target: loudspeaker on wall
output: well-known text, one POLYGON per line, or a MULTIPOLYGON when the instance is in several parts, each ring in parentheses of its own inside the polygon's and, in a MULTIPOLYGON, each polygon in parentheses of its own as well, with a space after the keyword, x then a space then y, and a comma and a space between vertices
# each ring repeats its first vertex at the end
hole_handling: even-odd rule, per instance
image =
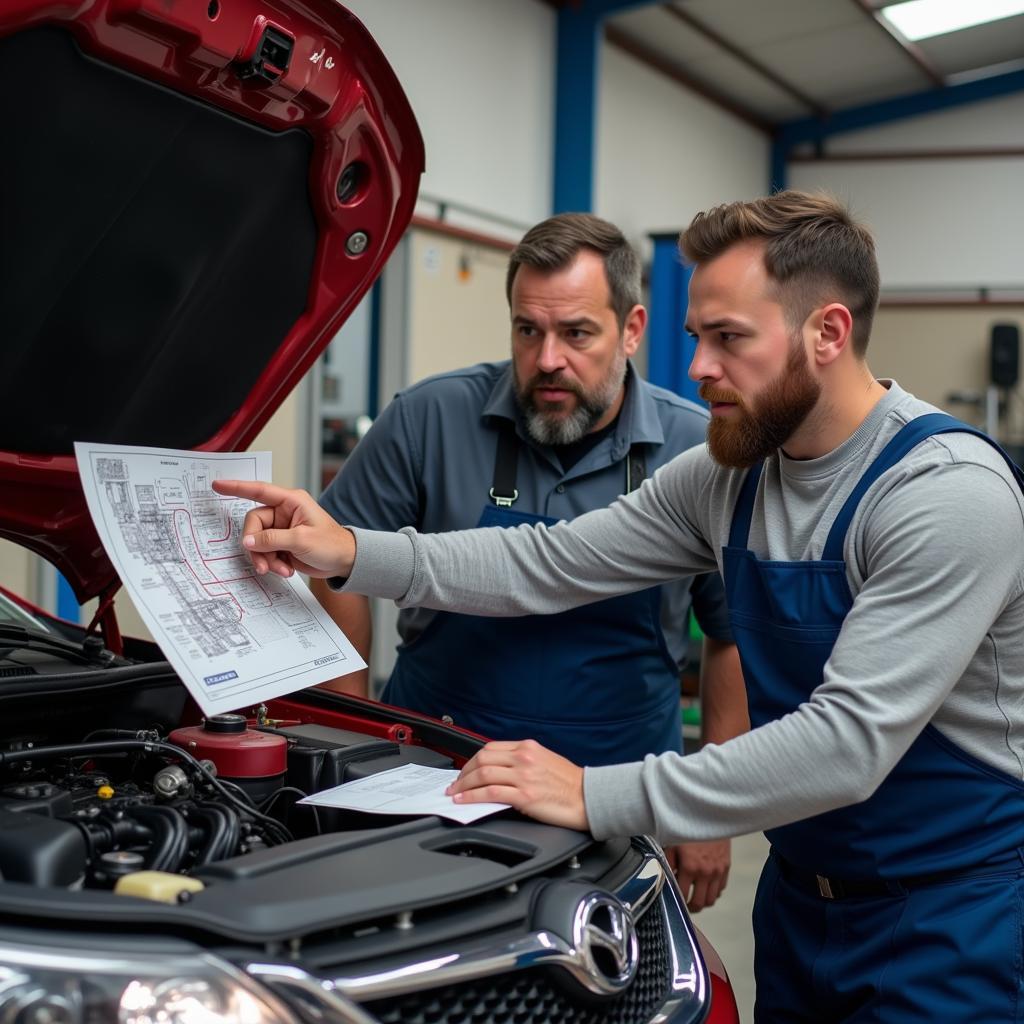
POLYGON ((992 324, 990 344, 990 382, 997 387, 1010 388, 1017 386, 1020 372, 1020 327, 1016 324, 1008 323, 992 324))

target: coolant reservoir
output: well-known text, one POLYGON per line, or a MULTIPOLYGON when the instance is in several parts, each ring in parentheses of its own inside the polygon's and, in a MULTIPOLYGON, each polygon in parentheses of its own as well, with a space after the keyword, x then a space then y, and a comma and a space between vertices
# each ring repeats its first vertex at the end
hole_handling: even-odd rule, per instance
POLYGON ((248 728, 245 717, 237 714, 220 714, 205 719, 202 725, 179 728, 168 735, 169 742, 185 750, 198 760, 209 759, 216 767, 218 776, 237 784, 259 802, 271 794, 282 784, 287 765, 287 741, 285 737, 248 728))

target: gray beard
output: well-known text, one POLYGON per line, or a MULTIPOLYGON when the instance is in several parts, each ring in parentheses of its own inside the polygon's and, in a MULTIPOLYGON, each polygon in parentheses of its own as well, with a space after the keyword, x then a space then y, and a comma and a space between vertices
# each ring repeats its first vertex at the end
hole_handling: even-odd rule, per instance
POLYGON ((582 393, 576 390, 577 404, 573 411, 565 416, 543 412, 535 408, 530 395, 522 396, 516 379, 516 401, 523 414, 528 433, 536 443, 546 446, 557 446, 573 444, 589 433, 614 402, 623 386, 626 374, 627 362, 625 353, 620 349, 605 381, 594 392, 582 393))
POLYGON ((525 422, 530 437, 541 446, 556 446, 572 444, 584 437, 593 427, 601 417, 603 410, 597 410, 581 401, 571 413, 563 417, 554 418, 547 414, 534 410, 524 410, 525 422))

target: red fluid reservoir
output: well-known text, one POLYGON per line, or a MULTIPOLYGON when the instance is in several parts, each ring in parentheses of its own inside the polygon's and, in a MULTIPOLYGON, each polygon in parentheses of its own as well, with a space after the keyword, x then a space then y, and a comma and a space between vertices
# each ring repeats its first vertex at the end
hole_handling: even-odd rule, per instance
POLYGON ((243 716, 235 714, 221 714, 205 719, 202 725, 179 728, 169 735, 169 741, 200 760, 207 759, 213 762, 219 776, 229 779, 259 779, 282 775, 287 768, 287 740, 282 736, 249 729, 243 716))

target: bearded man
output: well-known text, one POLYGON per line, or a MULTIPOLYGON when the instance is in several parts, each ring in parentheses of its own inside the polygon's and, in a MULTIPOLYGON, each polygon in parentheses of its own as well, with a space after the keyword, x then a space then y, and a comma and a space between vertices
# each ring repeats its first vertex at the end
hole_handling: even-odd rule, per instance
POLYGON ((589 830, 599 839, 649 832, 670 843, 764 831, 773 845, 754 901, 756 1024, 828 1024, 1019 1021, 1024 1003, 1024 643, 1024 474, 990 438, 871 373, 865 357, 880 291, 872 236, 832 197, 786 191, 700 213, 680 238, 683 255, 694 264, 686 324, 698 341, 690 370, 712 408, 708 450, 691 448, 614 506, 551 528, 436 535, 353 532, 330 520, 309 496, 258 483, 218 482, 217 490, 262 502, 243 527, 257 572, 312 571, 344 589, 455 610, 468 607, 497 616, 556 612, 712 566, 721 568, 748 695, 751 731, 686 757, 668 753, 629 764, 581 768, 530 741, 489 743, 468 762, 450 792, 457 802, 503 801, 543 821, 589 830))
MULTIPOLYGON (((512 339, 510 361, 472 366, 425 380, 396 395, 320 499, 323 507, 340 521, 379 531, 409 526, 430 533, 570 520, 639 487, 645 478, 680 452, 706 439, 707 410, 642 380, 631 363, 646 327, 638 256, 616 227, 592 215, 570 214, 551 217, 530 230, 511 254, 507 277, 512 339)), ((688 657, 690 603, 704 634, 702 655, 703 741, 720 743, 747 728, 742 679, 719 575, 714 573, 650 588, 555 615, 505 619, 410 608, 400 612, 398 658, 382 699, 453 722, 492 739, 533 738, 581 765, 605 765, 681 749, 679 674, 688 657)), ((672 849, 677 877, 693 911, 713 903, 727 880, 729 840, 672 849)), ((312 586, 324 606, 368 660, 372 622, 367 598, 334 593, 319 579, 312 586)), ((330 688, 366 694, 365 673, 327 683, 330 688)))

